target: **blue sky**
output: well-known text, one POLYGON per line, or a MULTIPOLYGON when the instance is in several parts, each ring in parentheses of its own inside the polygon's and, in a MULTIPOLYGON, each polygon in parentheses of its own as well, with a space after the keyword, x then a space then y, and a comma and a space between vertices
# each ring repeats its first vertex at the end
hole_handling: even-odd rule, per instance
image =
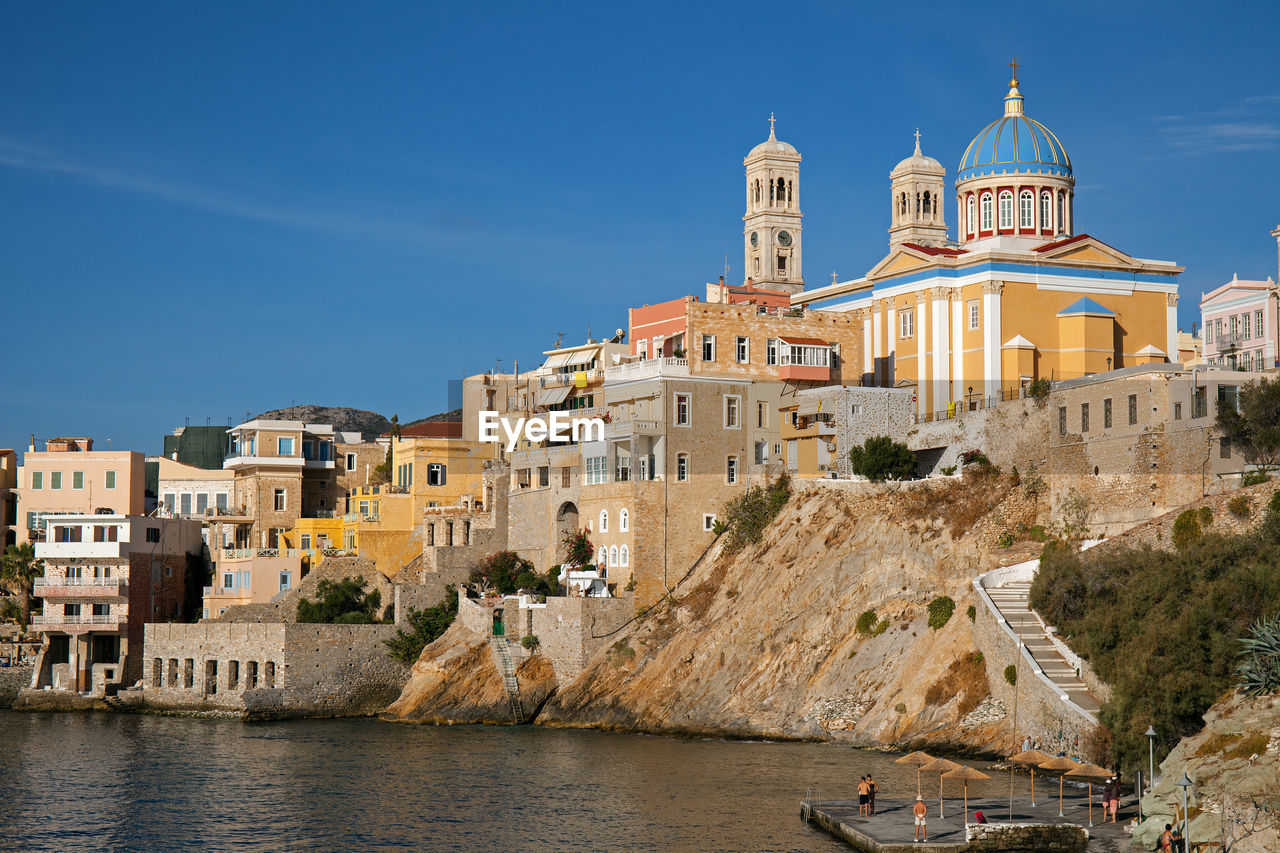
POLYGON ((1183 263, 1181 320, 1189 329, 1199 294, 1230 278, 1275 276, 1280 189, 1280 82, 1273 69, 1280 3, 1174 3, 938 4, 341 4, 6 3, 0 16, 0 443, 25 449, 28 435, 92 434, 103 444, 157 453, 163 434, 185 421, 218 423, 293 402, 356 406, 413 419, 446 407, 446 380, 517 360, 530 367, 562 330, 570 341, 626 325, 626 307, 702 292, 728 256, 733 278, 741 278, 742 158, 778 116, 778 135, 801 149, 807 281, 814 285, 864 274, 886 251, 888 170, 911 150, 914 129, 951 175, 970 138, 1001 111, 1010 55, 1018 54, 1028 113, 1058 133, 1076 167, 1078 228, 1135 255, 1183 263))

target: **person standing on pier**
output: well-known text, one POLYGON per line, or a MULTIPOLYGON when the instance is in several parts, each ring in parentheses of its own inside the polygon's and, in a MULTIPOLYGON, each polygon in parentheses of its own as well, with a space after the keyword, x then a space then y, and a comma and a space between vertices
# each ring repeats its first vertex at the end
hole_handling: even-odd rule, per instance
POLYGON ((873 815, 875 812, 875 805, 876 795, 878 791, 878 785, 869 773, 866 778, 868 786, 868 815, 873 815))
POLYGON ((867 776, 862 776, 858 785, 859 816, 863 817, 868 816, 869 790, 867 776))
POLYGON ((927 842, 927 831, 926 824, 927 808, 921 796, 918 796, 913 808, 913 812, 915 820, 915 842, 927 842))

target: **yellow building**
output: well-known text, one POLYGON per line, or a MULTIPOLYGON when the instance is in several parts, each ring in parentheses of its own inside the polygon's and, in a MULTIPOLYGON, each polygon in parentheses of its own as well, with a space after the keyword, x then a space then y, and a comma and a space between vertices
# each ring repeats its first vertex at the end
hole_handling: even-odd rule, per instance
MULTIPOLYGON (((482 493, 482 476, 485 463, 496 458, 499 444, 463 439, 461 422, 428 422, 404 427, 398 437, 392 440, 392 486, 412 496, 415 516, 420 516, 420 510, 427 507, 457 505, 465 495, 480 499, 482 493)), ((348 505, 348 513, 358 509, 348 505)))
POLYGON ((987 397, 1014 396, 1035 378, 1060 379, 1179 358, 1176 311, 1179 265, 1136 258, 1075 229, 1073 206, 1074 176, 1070 160, 1056 135, 1024 114, 1022 96, 1015 78, 1005 98, 1004 115, 981 130, 963 155, 954 188, 958 217, 959 242, 946 240, 944 167, 921 152, 918 134, 915 153, 891 171, 890 253, 863 277, 792 295, 792 303, 854 313, 862 322, 863 340, 861 356, 862 385, 889 387, 915 386, 917 413, 926 418, 987 397))

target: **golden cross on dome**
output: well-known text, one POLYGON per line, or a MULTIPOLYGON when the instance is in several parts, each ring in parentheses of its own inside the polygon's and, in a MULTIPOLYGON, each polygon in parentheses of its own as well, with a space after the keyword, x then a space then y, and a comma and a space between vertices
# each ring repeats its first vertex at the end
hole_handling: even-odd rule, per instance
POLYGON ((921 134, 918 128, 917 128, 914 134, 915 140, 915 152, 918 156, 921 152, 920 142, 921 134))
POLYGON ((833 285, 838 283, 838 275, 834 270, 831 274, 832 280, 833 285))
POLYGON ((1016 87, 1018 82, 1017 73, 1019 66, 1016 55, 1009 64, 1012 71, 1011 86, 1016 87))

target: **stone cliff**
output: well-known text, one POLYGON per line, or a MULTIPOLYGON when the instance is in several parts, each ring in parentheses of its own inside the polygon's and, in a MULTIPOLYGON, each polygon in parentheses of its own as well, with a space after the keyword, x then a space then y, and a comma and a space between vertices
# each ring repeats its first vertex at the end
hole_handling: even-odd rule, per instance
MULTIPOLYGON (((1019 557, 994 546, 1002 531, 1032 526, 1043 503, 1010 478, 987 474, 901 487, 825 483, 802 485, 756 546, 706 562, 653 610, 617 631, 577 678, 553 692, 534 721, 557 726, 779 738, 839 738, 867 744, 915 742, 981 750, 1002 749, 1016 741, 1006 704, 991 698, 989 678, 967 610, 976 600, 970 583, 976 574, 1019 557), (955 600, 954 614, 938 631, 928 627, 928 603, 941 595, 955 600), (860 614, 875 611, 874 624, 857 627, 860 614)), ((424 652, 403 695, 388 711, 388 718, 502 722, 502 683, 478 635, 462 636, 456 628, 424 652)))

